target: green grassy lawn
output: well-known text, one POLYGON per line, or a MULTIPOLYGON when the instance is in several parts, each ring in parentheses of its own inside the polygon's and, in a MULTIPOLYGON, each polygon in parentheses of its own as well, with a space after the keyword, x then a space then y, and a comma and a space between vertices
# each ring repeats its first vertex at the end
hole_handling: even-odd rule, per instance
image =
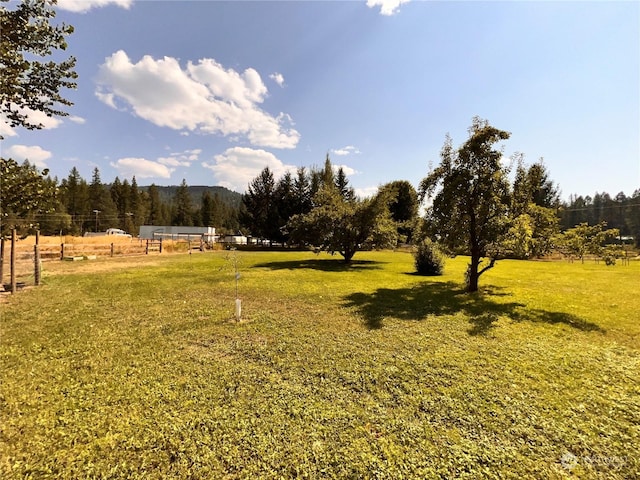
POLYGON ((526 478, 640 478, 640 261, 627 266, 503 261, 481 278, 482 293, 466 295, 461 284, 467 258, 448 260, 444 277, 413 276, 412 257, 406 253, 378 252, 358 253, 349 268, 336 257, 306 253, 238 252, 243 322, 234 322, 235 281, 228 252, 92 261, 44 264, 44 286, 18 293, 1 306, 0 478, 526 478))

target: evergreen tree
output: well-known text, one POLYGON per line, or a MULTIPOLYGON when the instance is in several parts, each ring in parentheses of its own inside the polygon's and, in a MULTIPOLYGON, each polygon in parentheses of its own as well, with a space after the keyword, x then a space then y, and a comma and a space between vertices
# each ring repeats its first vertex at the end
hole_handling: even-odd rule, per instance
POLYGON ((552 238, 559 231, 559 220, 558 216, 559 196, 557 188, 549 178, 549 174, 541 159, 527 169, 524 164, 522 153, 517 155, 517 166, 513 186, 511 200, 511 219, 512 223, 502 243, 503 255, 510 257, 523 259, 533 257, 539 257, 549 253, 553 248, 552 238))
POLYGON ((291 173, 287 171, 278 182, 275 191, 275 205, 277 212, 277 222, 274 229, 273 240, 280 242, 287 242, 288 236, 283 230, 288 221, 296 212, 298 208, 294 182, 291 173))
POLYGON ((215 193, 212 198, 211 209, 211 218, 210 223, 218 229, 219 229, 225 226, 227 213, 225 210, 225 206, 222 202, 218 193, 215 193))
POLYGON ((343 167, 339 167, 335 180, 335 184, 338 191, 343 198, 348 201, 355 199, 355 193, 353 188, 349 186, 349 183, 345 173, 343 167))
POLYGON ((293 213, 298 214, 308 213, 310 211, 312 204, 312 199, 311 201, 312 194, 310 180, 306 170, 303 166, 297 169, 297 175, 294 181, 295 209, 293 213))
POLYGON ((154 225, 158 226, 166 224, 165 220, 166 217, 163 211, 163 203, 160 198, 159 191, 155 184, 151 184, 147 192, 149 201, 148 213, 144 222, 148 225, 154 225))
POLYGON ((275 192, 275 182, 273 174, 269 168, 265 167, 262 171, 249 185, 247 191, 242 198, 244 208, 240 220, 241 225, 249 230, 253 236, 262 238, 272 240, 278 235, 278 216, 275 192))
POLYGON ((548 208, 556 210, 560 204, 560 200, 559 189, 551 180, 548 172, 544 164, 544 161, 541 157, 540 160, 529 167, 527 174, 527 182, 530 193, 530 202, 541 207, 548 208))
POLYGON ((99 231, 118 226, 118 219, 117 210, 109 192, 106 187, 101 181, 99 170, 96 166, 93 171, 91 182, 88 187, 89 201, 89 211, 94 215, 94 219, 88 219, 85 222, 85 229, 89 229, 93 231, 99 231))
POLYGON ((76 167, 73 167, 70 172, 67 178, 62 181, 60 189, 61 195, 61 201, 66 211, 71 217, 71 233, 77 235, 83 234, 83 224, 86 219, 90 218, 90 212, 88 186, 87 182, 81 176, 76 167))
POLYGON ((201 219, 200 219, 203 226, 213 226, 214 212, 214 202, 212 196, 208 190, 203 192, 201 199, 201 204, 200 211, 201 219))
POLYGON ((172 213, 172 221, 173 225, 182 226, 193 226, 192 207, 191 199, 185 178, 183 179, 181 184, 176 191, 174 198, 174 210, 172 213))
POLYGON ((408 243, 412 242, 413 232, 417 226, 419 202, 418 201, 418 195, 414 187, 407 181, 394 181, 385 185, 380 188, 380 193, 385 195, 390 213, 393 220, 397 226, 399 241, 408 243))
POLYGON ((330 160, 329 153, 326 156, 324 167, 321 173, 321 184, 326 187, 327 186, 336 184, 334 171, 333 166, 330 160))
POLYGON ((133 235, 137 235, 139 232, 139 226, 143 224, 147 214, 147 206, 138 186, 135 175, 133 176, 129 190, 129 209, 125 213, 127 218, 127 222, 125 230, 133 235))

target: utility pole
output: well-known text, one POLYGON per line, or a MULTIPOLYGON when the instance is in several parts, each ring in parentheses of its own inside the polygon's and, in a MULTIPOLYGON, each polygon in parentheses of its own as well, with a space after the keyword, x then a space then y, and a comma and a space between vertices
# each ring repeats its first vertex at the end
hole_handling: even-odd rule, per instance
POLYGON ((98 216, 101 211, 99 210, 93 210, 93 211, 95 214, 95 232, 98 232, 98 216))

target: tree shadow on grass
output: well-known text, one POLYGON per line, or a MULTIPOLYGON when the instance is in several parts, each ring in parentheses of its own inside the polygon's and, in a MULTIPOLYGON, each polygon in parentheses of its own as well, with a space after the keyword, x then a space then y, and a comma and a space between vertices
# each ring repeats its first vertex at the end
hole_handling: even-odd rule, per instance
POLYGON ((455 282, 424 282, 408 288, 395 289, 381 288, 370 294, 356 292, 345 297, 345 306, 357 309, 369 329, 380 329, 385 317, 392 317, 404 320, 423 321, 430 315, 450 315, 462 313, 469 317, 470 327, 468 331, 469 335, 486 335, 500 317, 507 317, 514 321, 524 321, 554 324, 561 323, 582 331, 597 331, 605 334, 605 330, 596 324, 569 313, 527 308, 524 303, 496 301, 499 297, 511 296, 502 288, 488 285, 480 292, 468 294, 455 282))
POLYGON ((341 257, 333 259, 311 259, 295 261, 286 261, 268 262, 254 265, 255 267, 262 268, 268 268, 274 270, 282 270, 309 269, 330 272, 336 272, 360 270, 364 270, 381 269, 383 262, 370 261, 366 260, 353 260, 348 265, 341 257))

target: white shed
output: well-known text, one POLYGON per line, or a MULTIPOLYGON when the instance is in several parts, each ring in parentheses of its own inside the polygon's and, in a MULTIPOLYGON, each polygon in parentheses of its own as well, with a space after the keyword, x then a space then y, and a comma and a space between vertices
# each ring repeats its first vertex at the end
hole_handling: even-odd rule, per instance
POLYGON ((146 239, 197 240, 202 239, 208 243, 212 243, 216 241, 215 227, 170 226, 163 226, 143 225, 140 228, 139 238, 146 239))

